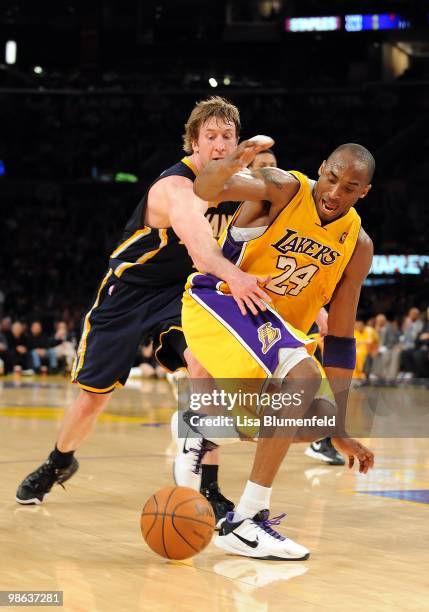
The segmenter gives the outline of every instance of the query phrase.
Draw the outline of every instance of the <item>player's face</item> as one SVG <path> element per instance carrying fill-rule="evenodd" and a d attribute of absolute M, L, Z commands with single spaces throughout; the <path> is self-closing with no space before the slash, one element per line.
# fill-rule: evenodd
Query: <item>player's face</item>
<path fill-rule="evenodd" d="M 324 162 L 319 169 L 319 178 L 316 184 L 314 195 L 318 214 L 322 222 L 329 223 L 345 215 L 349 210 L 360 198 L 364 198 L 372 186 L 368 184 L 367 168 L 346 155 L 338 155 Z"/>
<path fill-rule="evenodd" d="M 250 167 L 253 171 L 260 168 L 271 167 L 277 167 L 277 161 L 275 157 L 272 153 L 268 152 L 260 152 L 255 158 L 253 162 Z"/>
<path fill-rule="evenodd" d="M 199 158 L 202 168 L 211 160 L 222 159 L 233 152 L 237 146 L 237 138 L 235 124 L 226 122 L 222 118 L 212 117 L 201 125 L 198 138 L 193 144 L 193 152 L 197 154 Z"/>

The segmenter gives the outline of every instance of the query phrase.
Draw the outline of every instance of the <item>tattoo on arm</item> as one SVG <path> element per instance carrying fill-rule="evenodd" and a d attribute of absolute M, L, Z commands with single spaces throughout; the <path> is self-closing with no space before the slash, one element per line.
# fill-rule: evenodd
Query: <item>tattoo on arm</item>
<path fill-rule="evenodd" d="M 279 178 L 279 174 L 277 168 L 266 167 L 265 168 L 261 168 L 256 171 L 263 179 L 267 183 L 269 183 L 276 187 L 278 190 L 282 190 L 283 184 Z"/>

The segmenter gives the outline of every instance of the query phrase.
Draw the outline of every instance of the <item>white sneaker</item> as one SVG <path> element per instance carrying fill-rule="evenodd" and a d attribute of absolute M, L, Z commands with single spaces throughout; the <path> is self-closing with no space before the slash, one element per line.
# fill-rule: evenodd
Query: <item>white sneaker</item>
<path fill-rule="evenodd" d="M 269 510 L 262 510 L 251 519 L 247 518 L 234 523 L 234 513 L 228 513 L 226 519 L 222 524 L 219 533 L 214 542 L 216 546 L 229 553 L 264 560 L 281 560 L 285 561 L 304 560 L 309 558 L 310 552 L 304 547 L 278 533 L 271 526 L 278 525 L 285 514 L 269 519 Z"/>
<path fill-rule="evenodd" d="M 216 448 L 216 445 L 200 437 L 196 437 L 198 434 L 189 427 L 183 417 L 183 412 L 179 411 L 174 413 L 171 419 L 171 433 L 177 444 L 177 453 L 173 465 L 173 477 L 176 485 L 193 488 L 199 492 L 201 485 L 201 463 L 206 453 Z"/>

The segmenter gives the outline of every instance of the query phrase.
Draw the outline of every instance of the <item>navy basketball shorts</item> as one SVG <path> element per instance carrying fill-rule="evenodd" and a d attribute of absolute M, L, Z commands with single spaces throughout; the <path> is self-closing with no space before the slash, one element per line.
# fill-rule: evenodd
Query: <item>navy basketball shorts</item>
<path fill-rule="evenodd" d="M 182 293 L 175 302 L 171 304 L 170 317 L 162 322 L 152 334 L 154 353 L 156 360 L 163 368 L 169 372 L 174 372 L 182 369 L 186 369 L 186 363 L 184 355 L 187 346 L 181 323 Z"/>
<path fill-rule="evenodd" d="M 95 393 L 109 393 L 116 387 L 125 385 L 139 346 L 144 338 L 155 338 L 158 344 L 162 333 L 167 341 L 170 331 L 177 336 L 180 330 L 180 308 L 184 285 L 180 284 L 159 287 L 153 286 L 148 287 L 124 282 L 116 277 L 110 269 L 98 288 L 94 303 L 83 319 L 81 337 L 71 377 L 82 389 Z"/>

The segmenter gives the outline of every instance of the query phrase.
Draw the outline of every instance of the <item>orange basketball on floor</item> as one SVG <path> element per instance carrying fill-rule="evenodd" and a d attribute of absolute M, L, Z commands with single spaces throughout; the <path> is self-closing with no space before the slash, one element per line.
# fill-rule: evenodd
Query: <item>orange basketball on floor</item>
<path fill-rule="evenodd" d="M 193 556 L 202 551 L 209 543 L 213 535 L 215 524 L 215 518 L 213 510 L 208 500 L 192 488 L 171 486 L 160 490 L 151 496 L 144 506 L 141 515 L 141 531 L 146 542 L 153 551 L 166 558 L 177 560 L 185 559 Z"/>

